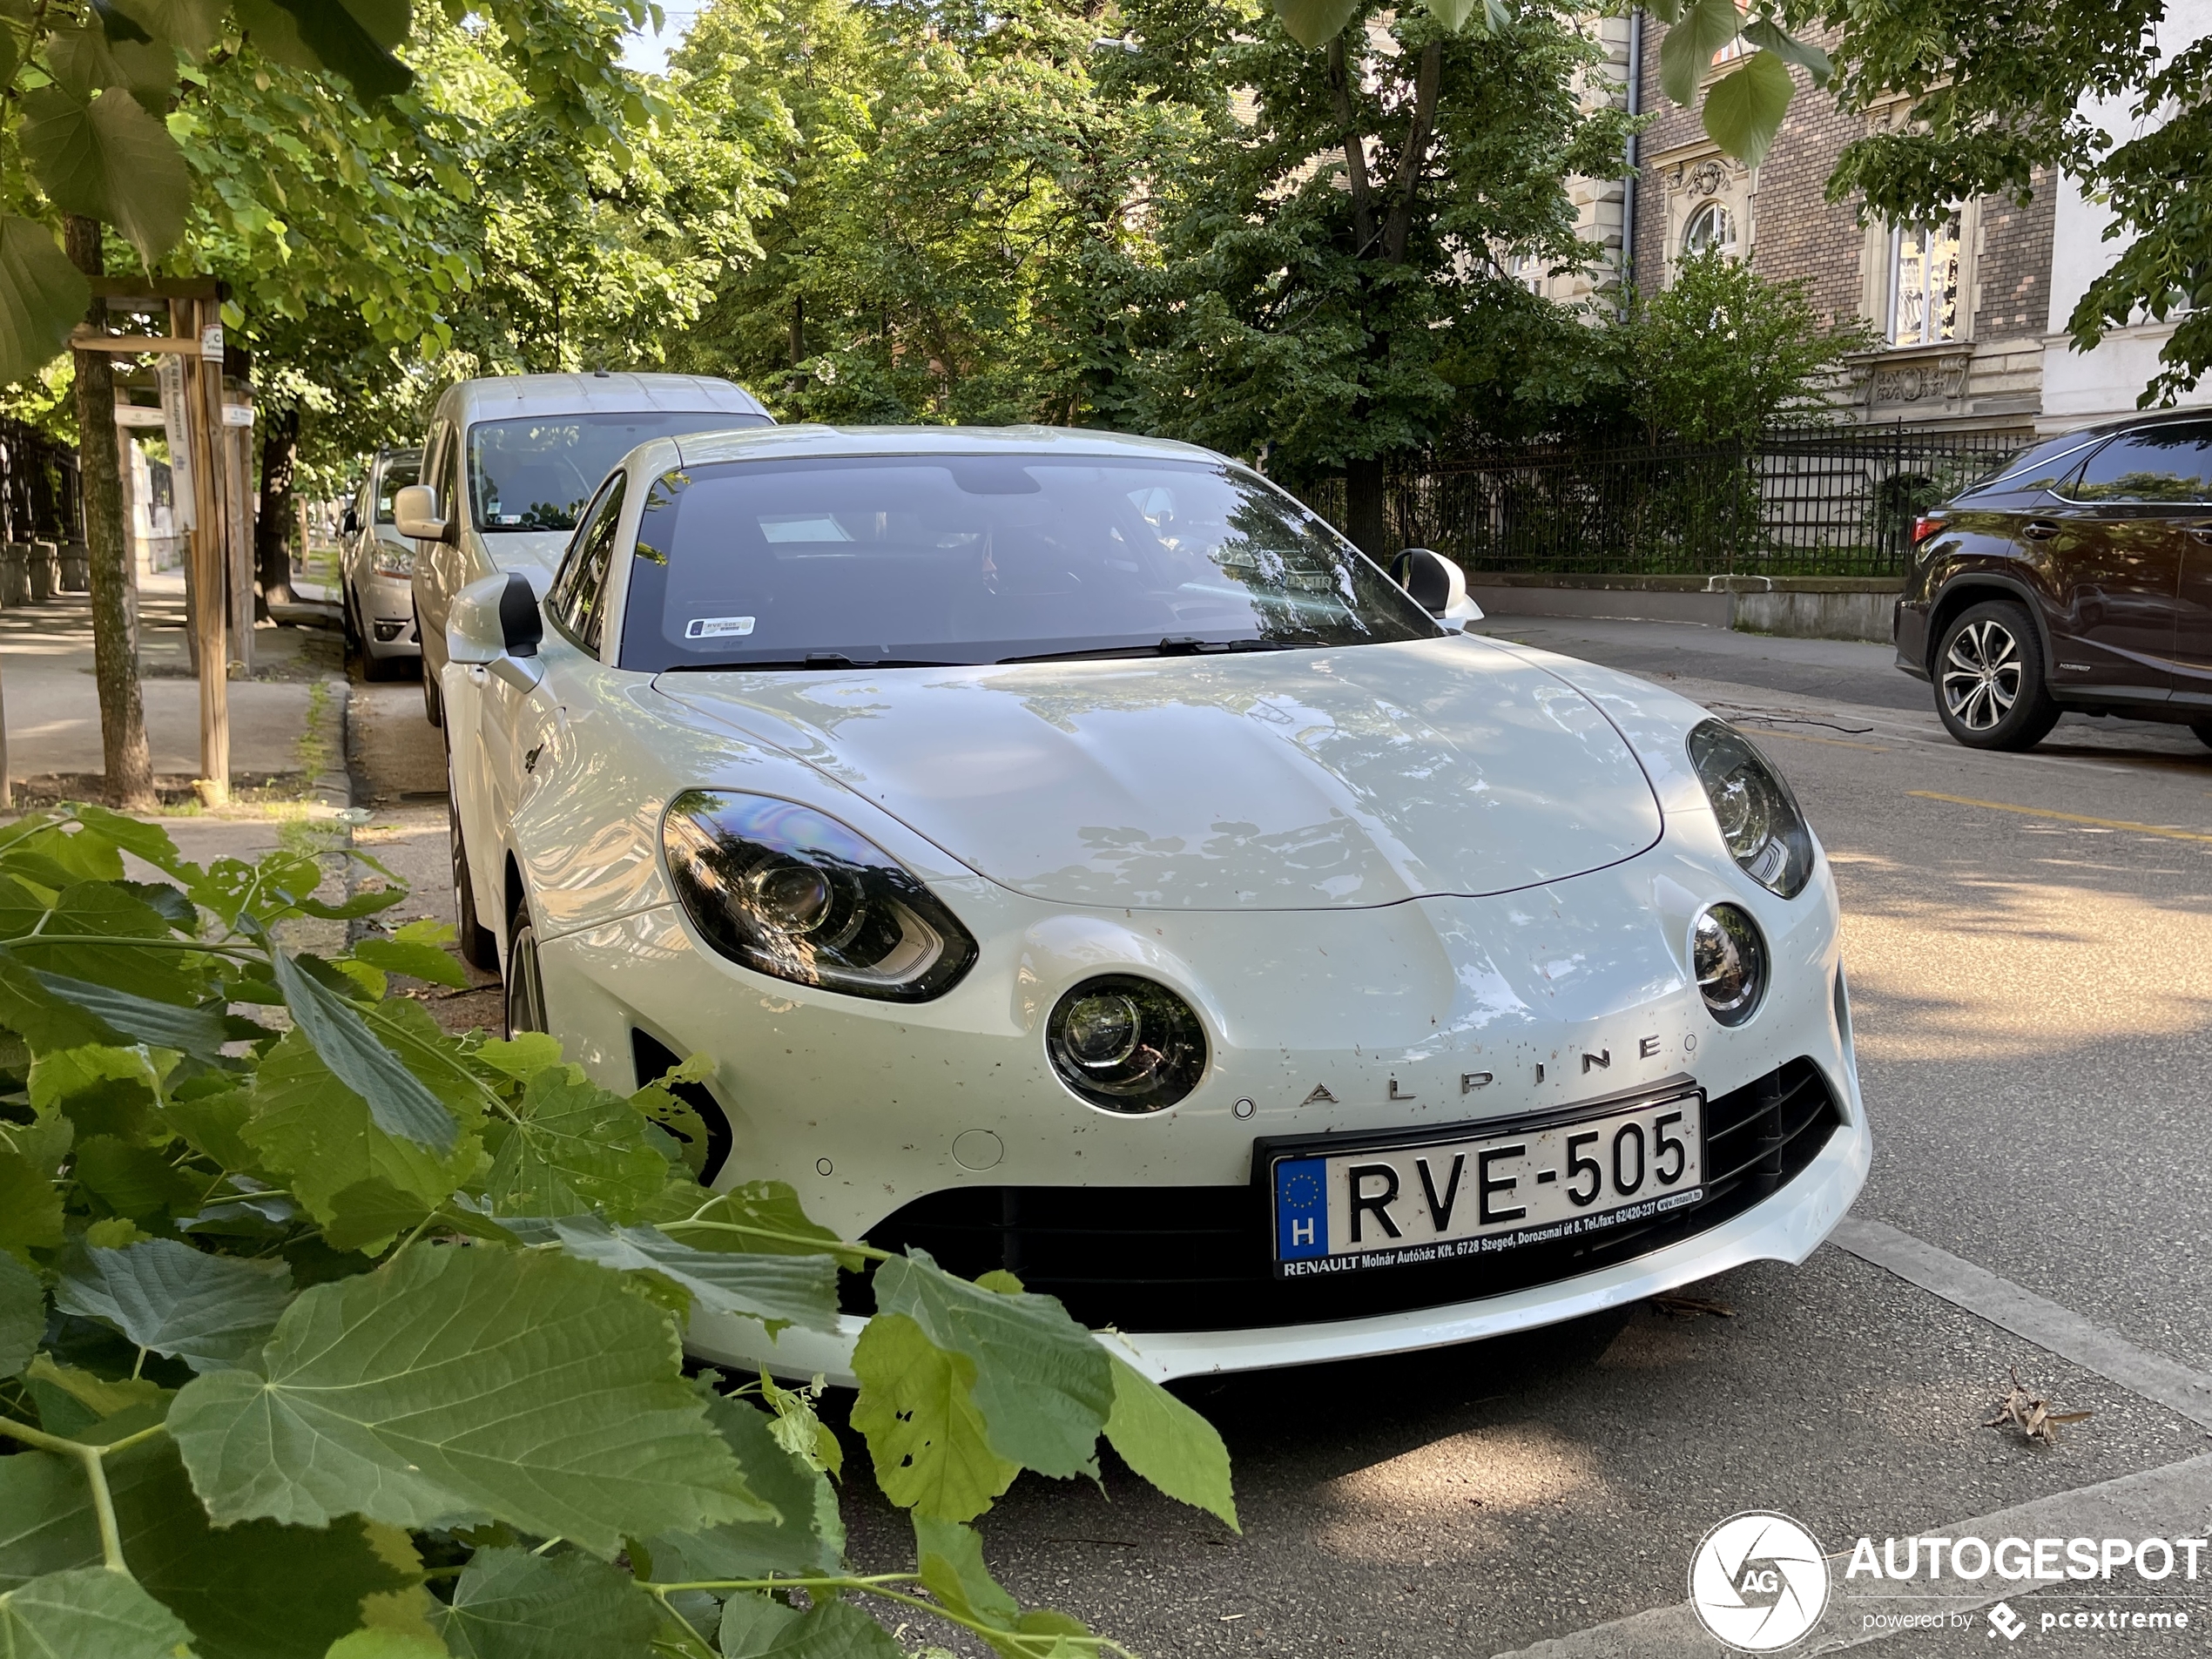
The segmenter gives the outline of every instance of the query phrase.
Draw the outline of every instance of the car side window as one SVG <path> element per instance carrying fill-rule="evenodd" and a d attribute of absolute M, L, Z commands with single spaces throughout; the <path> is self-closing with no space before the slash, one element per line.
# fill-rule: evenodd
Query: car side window
<path fill-rule="evenodd" d="M 577 644 L 596 657 L 604 636 L 604 602 L 624 493 L 625 475 L 618 472 L 602 489 L 601 494 L 579 521 L 579 528 L 548 600 L 558 622 Z"/>
<path fill-rule="evenodd" d="M 2212 502 L 2212 422 L 2179 422 L 2143 428 L 2115 437 L 2089 455 L 2078 478 L 2064 493 L 2081 502 L 2195 505 Z"/>

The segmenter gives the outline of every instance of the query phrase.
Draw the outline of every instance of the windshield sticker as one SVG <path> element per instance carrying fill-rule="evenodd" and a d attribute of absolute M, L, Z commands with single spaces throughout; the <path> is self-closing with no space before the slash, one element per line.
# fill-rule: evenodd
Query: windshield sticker
<path fill-rule="evenodd" d="M 756 617 L 747 617 L 692 618 L 687 624 L 685 633 L 685 639 L 699 639 L 751 635 L 754 629 Z"/>

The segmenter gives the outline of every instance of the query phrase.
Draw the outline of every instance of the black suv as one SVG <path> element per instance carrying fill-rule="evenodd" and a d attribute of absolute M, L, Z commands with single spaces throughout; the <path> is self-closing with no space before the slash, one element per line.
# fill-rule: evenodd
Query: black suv
<path fill-rule="evenodd" d="M 1958 742 L 1983 749 L 2025 749 L 2040 741 L 2066 709 L 2186 724 L 2212 745 L 2212 410 L 2143 416 L 2078 431 L 2033 447 L 1992 477 L 1916 521 L 1911 565 L 1893 624 L 1899 668 L 1933 683 L 1937 711 Z"/>

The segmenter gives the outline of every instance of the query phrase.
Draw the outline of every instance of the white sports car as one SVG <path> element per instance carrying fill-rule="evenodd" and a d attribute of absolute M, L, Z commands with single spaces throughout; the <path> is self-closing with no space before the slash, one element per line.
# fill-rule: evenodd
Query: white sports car
<path fill-rule="evenodd" d="M 828 429 L 802 426 L 661 439 L 633 449 L 590 502 L 547 591 L 513 574 L 480 580 L 455 604 L 444 685 L 462 840 L 455 858 L 462 922 L 497 935 L 513 1025 L 552 1029 L 602 1081 L 626 1088 L 698 1051 L 716 1067 L 692 1097 L 709 1125 L 708 1179 L 782 1178 L 821 1222 L 973 1274 L 1001 1266 L 1055 1296 L 1155 1377 L 1279 1366 L 1447 1344 L 1573 1318 L 1762 1258 L 1801 1261 L 1844 1215 L 1869 1167 L 1830 871 L 1784 779 L 1742 736 L 1686 701 L 1622 674 L 1468 634 L 1460 573 L 1433 553 L 1400 556 L 1401 587 L 1291 496 L 1238 463 L 1190 446 L 1062 429 Z M 856 1318 L 841 1340 L 698 1321 L 692 1345 L 720 1360 L 845 1376 Z"/>

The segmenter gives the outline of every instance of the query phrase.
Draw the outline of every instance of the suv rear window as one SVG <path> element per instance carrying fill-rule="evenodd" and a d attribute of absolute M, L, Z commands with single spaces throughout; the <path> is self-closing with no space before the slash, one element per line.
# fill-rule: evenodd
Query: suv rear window
<path fill-rule="evenodd" d="M 2089 455 L 2078 480 L 2064 491 L 2072 498 L 2088 502 L 2200 503 L 2212 501 L 2212 421 L 2162 424 L 2118 435 Z"/>

